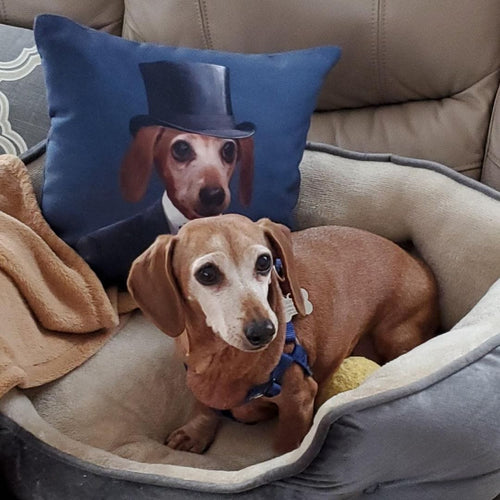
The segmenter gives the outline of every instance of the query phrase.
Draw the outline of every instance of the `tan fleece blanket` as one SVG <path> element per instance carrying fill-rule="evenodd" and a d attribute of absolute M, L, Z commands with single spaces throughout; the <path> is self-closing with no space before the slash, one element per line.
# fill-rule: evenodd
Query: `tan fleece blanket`
<path fill-rule="evenodd" d="M 132 308 L 131 299 L 113 289 L 106 292 L 97 277 L 82 259 L 53 232 L 40 212 L 26 167 L 17 157 L 10 155 L 0 155 L 0 397 L 16 385 L 22 388 L 33 387 L 56 379 L 78 366 L 95 353 L 116 331 L 120 323 L 119 312 L 126 312 Z"/>

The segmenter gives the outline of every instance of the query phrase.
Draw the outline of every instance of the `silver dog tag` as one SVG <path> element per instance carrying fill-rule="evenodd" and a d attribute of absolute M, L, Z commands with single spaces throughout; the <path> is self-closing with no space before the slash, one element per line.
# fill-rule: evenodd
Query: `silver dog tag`
<path fill-rule="evenodd" d="M 295 306 L 292 298 L 290 293 L 284 297 L 285 317 L 287 323 L 291 321 L 291 320 L 298 312 Z M 308 297 L 308 293 L 306 289 L 301 288 L 301 294 L 304 300 L 305 305 L 306 315 L 311 314 L 313 310 L 313 306 Z"/>

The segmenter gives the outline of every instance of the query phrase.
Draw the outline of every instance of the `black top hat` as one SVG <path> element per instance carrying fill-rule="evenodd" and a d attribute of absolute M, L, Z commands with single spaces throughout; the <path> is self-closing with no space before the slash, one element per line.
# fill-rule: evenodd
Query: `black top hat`
<path fill-rule="evenodd" d="M 141 127 L 153 125 L 165 126 L 184 131 L 224 138 L 244 138 L 253 135 L 255 131 L 255 125 L 247 121 L 236 125 L 232 111 L 229 82 L 229 69 L 223 66 L 201 63 L 184 63 L 160 61 L 156 62 L 139 64 L 146 90 L 149 110 L 149 114 L 134 116 L 130 122 L 130 131 L 134 136 Z"/>

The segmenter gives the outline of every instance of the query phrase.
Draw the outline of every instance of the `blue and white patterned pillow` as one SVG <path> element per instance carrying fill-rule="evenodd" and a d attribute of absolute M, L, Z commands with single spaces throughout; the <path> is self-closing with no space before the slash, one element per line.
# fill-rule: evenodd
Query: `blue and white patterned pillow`
<path fill-rule="evenodd" d="M 47 104 L 44 79 L 39 56 L 31 30 L 0 24 L 0 153 L 7 153 L 19 156 L 38 143 L 46 138 L 50 126 Z"/>

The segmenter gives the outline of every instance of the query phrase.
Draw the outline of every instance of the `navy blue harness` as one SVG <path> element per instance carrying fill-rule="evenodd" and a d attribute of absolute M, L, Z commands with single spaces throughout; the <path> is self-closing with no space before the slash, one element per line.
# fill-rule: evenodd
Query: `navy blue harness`
<path fill-rule="evenodd" d="M 286 331 L 285 344 L 293 344 L 293 351 L 289 354 L 283 352 L 277 365 L 270 374 L 268 382 L 255 386 L 249 390 L 244 400 L 244 404 L 248 403 L 255 399 L 262 397 L 274 397 L 280 394 L 283 377 L 286 371 L 293 363 L 297 363 L 303 370 L 306 376 L 312 376 L 312 371 L 309 366 L 307 353 L 303 347 L 297 343 L 295 329 L 291 321 L 286 324 Z M 231 410 L 216 410 L 220 415 L 234 419 Z"/>
<path fill-rule="evenodd" d="M 262 384 L 255 386 L 249 390 L 244 400 L 244 404 L 248 403 L 260 397 L 274 397 L 280 394 L 283 377 L 286 371 L 293 363 L 297 363 L 303 370 L 306 376 L 312 376 L 312 371 L 309 366 L 307 354 L 305 350 L 301 345 L 297 343 L 295 329 L 291 321 L 286 324 L 286 333 L 285 344 L 293 344 L 294 348 L 290 354 L 282 353 L 280 360 L 277 365 L 271 373 L 268 381 Z M 219 415 L 235 420 L 231 410 L 216 410 Z"/>
<path fill-rule="evenodd" d="M 264 383 L 251 388 L 247 394 L 244 402 L 247 403 L 254 399 L 261 397 L 274 397 L 280 394 L 282 381 L 284 375 L 286 371 L 293 363 L 297 363 L 303 370 L 307 376 L 311 376 L 312 372 L 308 364 L 308 359 L 306 351 L 301 345 L 297 343 L 295 329 L 291 321 L 286 324 L 286 333 L 285 344 L 293 344 L 294 348 L 290 354 L 282 353 L 280 360 L 277 365 L 271 373 L 268 381 Z"/>
<path fill-rule="evenodd" d="M 245 403 L 260 397 L 274 397 L 280 394 L 281 390 L 281 385 L 283 377 L 286 371 L 293 363 L 297 363 L 303 370 L 307 376 L 312 376 L 312 372 L 309 366 L 307 354 L 303 347 L 297 343 L 296 334 L 292 321 L 289 321 L 286 326 L 286 331 L 285 344 L 293 344 L 294 348 L 290 354 L 282 353 L 280 360 L 277 365 L 271 373 L 268 381 L 264 383 L 251 388 L 247 394 L 245 399 Z M 275 270 L 281 277 L 283 273 L 283 265 L 280 258 L 276 258 L 274 264 Z"/>

